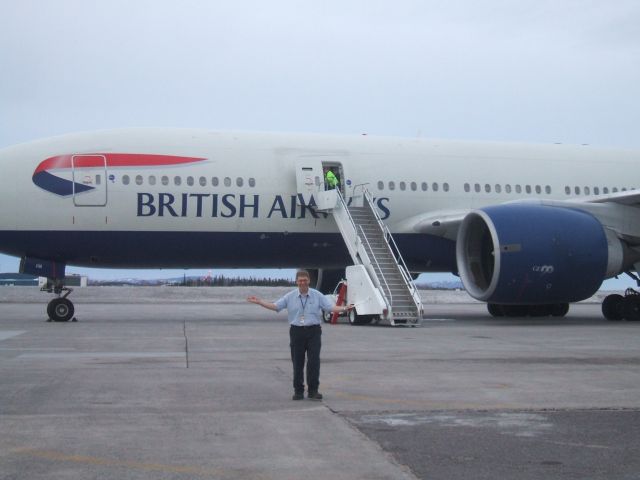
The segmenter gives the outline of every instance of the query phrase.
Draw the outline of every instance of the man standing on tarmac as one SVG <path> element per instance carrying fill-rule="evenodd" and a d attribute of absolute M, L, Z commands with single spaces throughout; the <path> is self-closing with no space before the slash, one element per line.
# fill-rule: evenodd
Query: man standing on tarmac
<path fill-rule="evenodd" d="M 343 306 L 335 306 L 330 300 L 317 290 L 309 288 L 310 279 L 308 271 L 301 270 L 296 273 L 296 283 L 298 288 L 288 293 L 273 303 L 266 302 L 254 296 L 249 296 L 247 300 L 270 310 L 278 312 L 286 308 L 288 313 L 288 319 L 290 326 L 290 344 L 293 367 L 293 385 L 294 391 L 293 400 L 302 400 L 304 396 L 304 368 L 306 355 L 306 373 L 309 399 L 322 400 L 323 396 L 318 390 L 319 386 L 322 310 L 341 313 L 353 308 L 353 305 Z"/>

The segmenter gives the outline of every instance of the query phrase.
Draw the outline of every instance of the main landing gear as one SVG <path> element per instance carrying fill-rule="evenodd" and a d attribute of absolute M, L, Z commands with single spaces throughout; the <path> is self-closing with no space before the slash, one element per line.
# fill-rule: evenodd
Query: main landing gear
<path fill-rule="evenodd" d="M 626 288 L 624 295 L 615 294 L 611 294 L 605 297 L 602 304 L 602 313 L 607 320 L 616 321 L 624 320 L 633 321 L 640 321 L 640 293 L 632 288 Z M 635 280 L 638 286 L 640 286 L 640 277 L 627 270 L 626 274 Z"/>
<path fill-rule="evenodd" d="M 488 303 L 487 308 L 490 314 L 495 317 L 522 317 L 526 316 L 535 317 L 551 316 L 558 317 L 563 317 L 569 312 L 569 303 L 548 304 L 544 305 L 512 305 Z"/>
<path fill-rule="evenodd" d="M 602 312 L 607 320 L 616 321 L 625 320 L 632 321 L 636 321 L 640 320 L 640 292 L 637 291 L 631 288 L 627 288 L 624 295 L 612 294 L 606 296 L 602 304 Z"/>
<path fill-rule="evenodd" d="M 62 322 L 66 322 L 70 320 L 77 321 L 73 316 L 75 311 L 73 303 L 67 298 L 73 290 L 70 288 L 63 285 L 62 280 L 58 279 L 54 280 L 48 279 L 46 285 L 41 288 L 41 291 L 45 291 L 50 293 L 54 293 L 57 297 L 50 301 L 47 307 L 48 321 Z"/>

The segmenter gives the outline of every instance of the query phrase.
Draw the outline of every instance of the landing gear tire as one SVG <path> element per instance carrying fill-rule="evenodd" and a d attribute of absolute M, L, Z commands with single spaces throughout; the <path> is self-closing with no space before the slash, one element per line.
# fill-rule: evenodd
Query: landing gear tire
<path fill-rule="evenodd" d="M 348 317 L 349 323 L 352 325 L 359 325 L 360 323 L 359 324 L 360 319 L 355 310 L 355 308 L 351 308 L 353 309 L 349 310 Z"/>
<path fill-rule="evenodd" d="M 569 304 L 567 303 L 532 305 L 507 305 L 488 303 L 487 306 L 488 312 L 495 317 L 544 317 L 548 316 L 563 317 L 569 312 Z"/>
<path fill-rule="evenodd" d="M 551 307 L 550 311 L 552 316 L 557 317 L 564 317 L 569 311 L 569 303 L 559 303 L 557 304 L 553 304 Z"/>
<path fill-rule="evenodd" d="M 57 322 L 65 322 L 69 321 L 73 317 L 74 311 L 74 307 L 73 303 L 69 300 L 65 298 L 56 298 L 49 302 L 47 309 L 47 313 L 50 319 Z"/>
<path fill-rule="evenodd" d="M 623 314 L 625 319 L 629 321 L 636 321 L 640 320 L 640 295 L 629 295 L 624 298 L 622 305 Z"/>
<path fill-rule="evenodd" d="M 618 321 L 623 320 L 624 316 L 624 311 L 623 306 L 626 298 L 621 295 L 617 294 L 612 294 L 605 297 L 605 298 L 602 304 L 602 312 L 604 316 L 607 320 L 614 321 Z"/>
<path fill-rule="evenodd" d="M 505 316 L 510 317 L 526 317 L 529 311 L 529 307 L 526 305 L 502 305 L 502 309 Z"/>
<path fill-rule="evenodd" d="M 544 305 L 529 305 L 527 315 L 531 317 L 543 317 L 550 316 L 553 305 L 548 305 L 542 304 Z"/>
<path fill-rule="evenodd" d="M 330 311 L 324 312 L 323 310 L 323 319 L 324 323 L 329 323 L 331 322 L 332 314 Z"/>

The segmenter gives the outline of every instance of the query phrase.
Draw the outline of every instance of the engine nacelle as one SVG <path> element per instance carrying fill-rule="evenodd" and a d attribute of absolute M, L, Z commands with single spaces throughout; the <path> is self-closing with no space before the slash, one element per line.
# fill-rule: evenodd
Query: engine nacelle
<path fill-rule="evenodd" d="M 478 300 L 503 304 L 547 304 L 579 301 L 594 295 L 605 278 L 621 267 L 623 248 L 619 241 L 608 237 L 600 222 L 589 213 L 573 209 L 532 204 L 508 204 L 485 208 L 471 212 L 464 218 L 458 233 L 456 248 L 456 260 L 461 279 L 468 293 Z"/>
<path fill-rule="evenodd" d="M 339 281 L 346 278 L 345 269 L 308 269 L 310 276 L 310 285 L 324 294 L 332 294 Z"/>

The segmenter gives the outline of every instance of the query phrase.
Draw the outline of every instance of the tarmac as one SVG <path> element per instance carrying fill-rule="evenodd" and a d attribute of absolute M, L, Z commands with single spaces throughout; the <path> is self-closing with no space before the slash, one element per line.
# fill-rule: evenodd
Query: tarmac
<path fill-rule="evenodd" d="M 459 293 L 423 292 L 426 313 L 421 327 L 351 326 L 344 321 L 323 327 L 321 385 L 324 401 L 292 401 L 291 368 L 286 317 L 245 302 L 248 294 L 274 300 L 289 288 L 87 287 L 72 292 L 78 322 L 46 323 L 45 306 L 51 296 L 32 287 L 0 287 L 0 479 L 260 479 L 271 480 L 304 479 L 640 479 L 640 322 L 608 322 L 601 316 L 598 298 L 572 306 L 567 318 L 491 318 L 483 305 Z"/>

